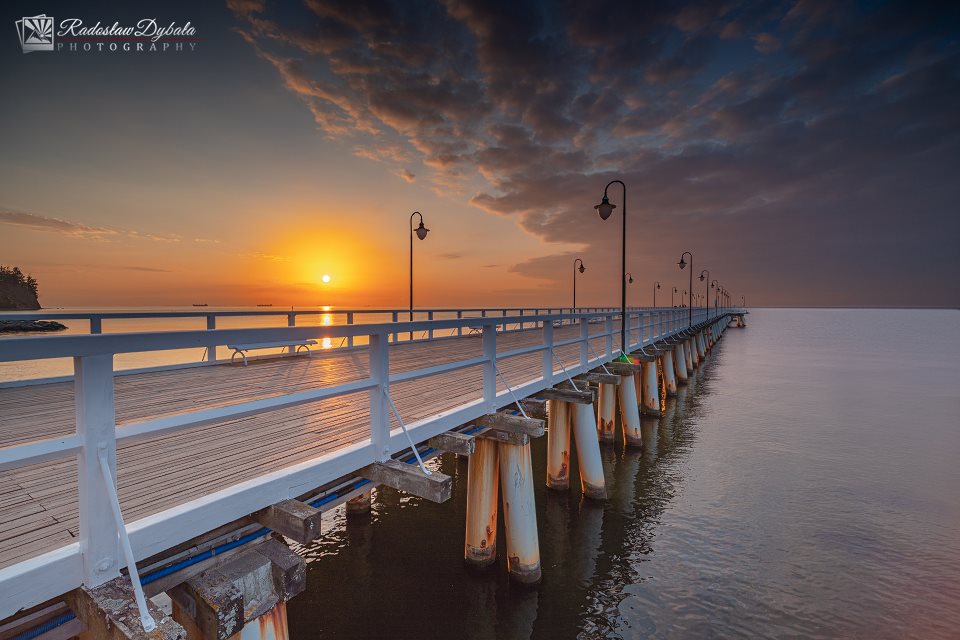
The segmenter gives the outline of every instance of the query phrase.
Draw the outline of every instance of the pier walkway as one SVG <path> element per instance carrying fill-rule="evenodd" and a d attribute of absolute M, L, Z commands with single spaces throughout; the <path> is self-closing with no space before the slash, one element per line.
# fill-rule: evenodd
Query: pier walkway
<path fill-rule="evenodd" d="M 112 578 L 125 563 L 116 543 L 111 491 L 100 475 L 103 464 L 115 474 L 116 491 L 134 557 L 138 562 L 277 503 L 303 494 L 420 443 L 613 360 L 620 350 L 620 311 L 603 310 L 563 314 L 501 315 L 412 322 L 12 338 L 0 340 L 0 362 L 72 357 L 75 373 L 72 379 L 0 385 L 0 619 L 88 584 Z M 307 339 L 346 346 L 300 355 L 252 358 L 249 365 L 212 359 L 192 366 L 164 367 L 125 373 L 113 370 L 116 354 Z M 666 309 L 632 309 L 628 315 L 628 352 L 728 317 L 742 319 L 742 311 L 702 309 Z M 439 336 L 405 341 L 406 336 Z"/>

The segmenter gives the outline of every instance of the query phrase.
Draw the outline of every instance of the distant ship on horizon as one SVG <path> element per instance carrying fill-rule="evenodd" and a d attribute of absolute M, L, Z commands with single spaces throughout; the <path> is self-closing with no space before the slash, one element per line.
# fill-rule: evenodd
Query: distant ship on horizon
<path fill-rule="evenodd" d="M 195 307 L 205 307 L 210 306 L 206 303 L 193 303 L 192 306 Z"/>

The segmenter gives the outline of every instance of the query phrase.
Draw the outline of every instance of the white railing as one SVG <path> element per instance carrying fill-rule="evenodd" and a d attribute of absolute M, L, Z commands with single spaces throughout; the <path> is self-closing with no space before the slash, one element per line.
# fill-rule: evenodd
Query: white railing
<path fill-rule="evenodd" d="M 0 449 L 0 471 L 77 456 L 80 541 L 0 570 L 0 620 L 21 608 L 59 595 L 82 584 L 98 585 L 115 576 L 124 565 L 112 513 L 115 491 L 104 480 L 100 457 L 104 457 L 115 479 L 117 445 L 217 422 L 357 393 L 369 394 L 370 437 L 330 453 L 251 479 L 128 524 L 126 528 L 135 559 L 140 560 L 282 500 L 295 497 L 371 463 L 386 460 L 410 445 L 401 430 L 390 428 L 390 385 L 476 366 L 482 367 L 482 398 L 456 406 L 440 414 L 405 425 L 412 441 L 420 442 L 510 404 L 514 396 L 523 398 L 555 384 L 557 348 L 579 344 L 578 358 L 562 364 L 569 376 L 583 373 L 615 357 L 619 346 L 619 310 L 562 314 L 475 316 L 456 319 L 356 325 L 260 328 L 30 337 L 0 340 L 0 362 L 58 358 L 73 358 L 76 432 L 72 434 Z M 117 426 L 114 398 L 114 356 L 120 353 L 169 350 L 227 344 L 365 337 L 369 369 L 367 376 L 347 383 L 188 412 Z M 452 331 L 459 334 L 465 329 L 479 329 L 483 355 L 391 375 L 389 369 L 391 336 L 404 333 Z M 630 310 L 627 325 L 627 352 L 689 327 L 688 308 Z M 532 353 L 542 353 L 542 370 L 531 380 L 514 381 L 513 389 L 497 390 L 497 361 Z M 541 329 L 541 343 L 497 353 L 497 339 L 507 328 L 521 324 Z M 722 312 L 700 308 L 692 311 L 693 325 L 704 323 Z M 576 337 L 557 340 L 554 328 L 580 324 Z M 592 347 L 590 343 L 602 339 L 603 347 Z M 602 323 L 600 332 L 590 331 Z"/>

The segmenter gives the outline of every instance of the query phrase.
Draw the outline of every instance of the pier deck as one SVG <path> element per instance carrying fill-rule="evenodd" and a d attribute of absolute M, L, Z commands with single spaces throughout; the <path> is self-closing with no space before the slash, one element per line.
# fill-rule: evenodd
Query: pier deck
<path fill-rule="evenodd" d="M 396 311 L 388 323 L 350 324 L 356 311 L 347 311 L 348 325 L 296 326 L 296 312 L 288 312 L 288 327 L 217 329 L 215 313 L 207 314 L 207 330 L 101 334 L 101 316 L 89 317 L 92 334 L 0 339 L 0 363 L 71 357 L 75 373 L 73 378 L 0 384 L 0 619 L 87 585 L 101 585 L 117 576 L 121 567 L 169 552 L 210 532 L 375 465 L 384 465 L 416 444 L 465 425 L 616 358 L 624 334 L 628 352 L 661 339 L 695 330 L 700 340 L 707 326 L 720 327 L 732 313 L 722 309 L 629 309 L 624 333 L 617 310 L 576 310 L 572 313 L 473 315 L 455 309 L 456 319 L 398 322 Z M 345 346 L 297 356 L 252 358 L 249 365 L 216 361 L 216 347 L 228 344 L 299 341 L 306 339 Z M 115 370 L 117 354 L 207 349 L 207 362 L 122 372 Z M 634 383 L 616 385 L 629 396 Z M 123 558 L 115 539 L 120 535 Z"/>
<path fill-rule="evenodd" d="M 357 393 L 255 415 L 221 421 L 128 444 L 118 443 L 117 464 L 118 493 L 128 523 L 286 466 L 302 462 L 370 438 L 368 393 Z M 249 366 L 225 364 L 117 376 L 114 381 L 117 430 L 129 423 L 363 380 L 370 374 L 365 347 L 345 352 L 317 352 L 313 355 L 252 360 Z M 77 462 L 71 459 L 42 463 L 0 473 L 0 568 L 75 541 L 78 535 Z M 71 381 L 0 389 L 0 448 L 72 434 L 75 430 L 74 386 Z M 482 398 L 482 367 L 477 366 L 391 385 L 391 394 L 403 419 L 408 424 Z M 482 356 L 481 336 L 473 335 L 441 340 L 391 344 L 389 358 L 391 375 Z M 506 359 L 499 366 L 512 387 L 540 377 L 542 354 L 535 352 Z M 498 335 L 497 348 L 500 353 L 540 343 L 544 340 L 541 328 Z M 557 347 L 557 356 L 569 366 L 579 360 L 578 344 Z M 578 325 L 555 328 L 556 341 L 578 336 Z M 603 352 L 603 337 L 591 338 L 593 353 Z"/>

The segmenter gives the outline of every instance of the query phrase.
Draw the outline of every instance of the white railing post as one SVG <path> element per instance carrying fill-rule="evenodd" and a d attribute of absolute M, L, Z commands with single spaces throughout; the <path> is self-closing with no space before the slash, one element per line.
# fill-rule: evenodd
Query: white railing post
<path fill-rule="evenodd" d="M 433 340 L 434 336 L 434 331 L 432 327 L 428 329 L 428 338 Z M 433 319 L 434 321 L 434 312 L 429 310 L 428 315 L 428 320 L 432 321 Z"/>
<path fill-rule="evenodd" d="M 584 373 L 587 369 L 590 357 L 589 352 L 589 328 L 588 319 L 584 317 L 580 317 L 580 363 Z"/>
<path fill-rule="evenodd" d="M 296 313 L 287 313 L 287 326 L 292 327 L 296 326 Z M 296 348 L 295 344 L 287 347 L 287 351 L 292 354 L 296 352 Z"/>
<path fill-rule="evenodd" d="M 607 358 L 613 358 L 613 316 L 607 315 L 605 323 L 605 352 Z"/>
<path fill-rule="evenodd" d="M 389 442 L 390 432 L 389 409 L 387 400 L 389 392 L 389 361 L 388 357 L 389 343 L 389 333 L 387 334 L 373 334 L 369 336 L 369 364 L 370 376 L 376 385 L 370 392 L 370 417 L 371 441 L 374 451 L 374 459 L 378 462 L 386 462 L 390 457 Z"/>
<path fill-rule="evenodd" d="M 354 325 L 354 312 L 347 312 L 346 317 L 346 321 L 348 325 Z M 354 336 L 350 335 L 347 339 L 347 347 L 354 347 Z"/>
<path fill-rule="evenodd" d="M 105 484 L 98 456 L 100 450 L 104 450 L 114 479 L 116 475 L 116 443 L 113 374 L 113 354 L 74 357 L 74 385 L 76 426 L 82 445 L 77 457 L 80 549 L 83 569 L 84 584 L 92 588 L 119 576 L 120 548 L 118 534 L 115 524 L 111 497 Z"/>
<path fill-rule="evenodd" d="M 395 325 L 398 321 L 398 312 L 394 311 L 391 315 L 391 320 Z M 399 332 L 394 331 L 392 335 L 393 335 L 393 342 L 399 342 Z M 412 323 L 412 313 L 410 319 Z M 389 340 L 389 334 L 388 336 L 388 342 Z M 412 337 L 412 331 L 411 334 Z"/>
<path fill-rule="evenodd" d="M 552 321 L 543 320 L 543 338 L 544 350 L 542 354 L 542 365 L 543 379 L 546 386 L 551 386 L 553 382 L 553 358 L 552 354 L 553 346 L 553 326 Z"/>
<path fill-rule="evenodd" d="M 92 316 L 89 318 L 90 324 L 90 334 L 102 334 L 102 320 L 100 317 Z"/>
<path fill-rule="evenodd" d="M 464 326 L 460 325 L 457 328 L 457 336 L 462 336 L 463 334 L 463 327 Z M 461 310 L 457 311 L 457 318 L 458 320 L 462 320 L 463 316 L 463 312 L 464 311 Z"/>
<path fill-rule="evenodd" d="M 207 348 L 206 359 L 207 361 L 212 362 L 216 361 L 216 344 L 208 344 Z M 212 314 L 206 315 L 206 326 L 207 330 L 212 331 L 216 330 L 216 316 Z"/>
<path fill-rule="evenodd" d="M 496 408 L 496 324 L 484 324 L 482 330 L 482 348 L 484 361 L 483 366 L 483 397 L 489 412 L 495 412 Z"/>

